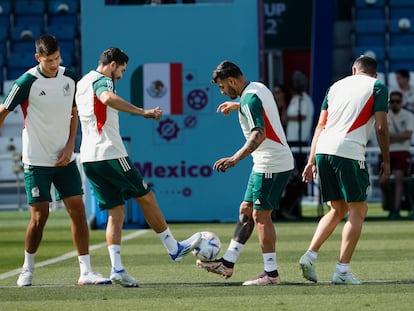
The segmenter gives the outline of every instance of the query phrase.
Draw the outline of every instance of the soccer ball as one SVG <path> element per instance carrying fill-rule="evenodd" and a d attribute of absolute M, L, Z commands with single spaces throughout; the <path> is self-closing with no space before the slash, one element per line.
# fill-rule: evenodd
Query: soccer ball
<path fill-rule="evenodd" d="M 215 259 L 219 253 L 221 249 L 221 243 L 219 238 L 215 233 L 208 231 L 204 231 L 202 232 L 201 233 L 201 240 L 199 244 L 192 252 L 195 257 L 203 261 L 211 261 Z"/>

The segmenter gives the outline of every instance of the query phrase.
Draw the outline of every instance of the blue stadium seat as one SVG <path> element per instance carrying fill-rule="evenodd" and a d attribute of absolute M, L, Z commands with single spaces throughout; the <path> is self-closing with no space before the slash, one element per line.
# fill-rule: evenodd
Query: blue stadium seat
<path fill-rule="evenodd" d="M 11 1 L 2 1 L 2 3 L 0 5 L 0 15 L 9 15 L 11 12 Z"/>
<path fill-rule="evenodd" d="M 9 55 L 7 63 L 7 79 L 9 80 L 13 80 L 17 78 L 21 75 L 27 70 L 37 64 L 37 62 L 34 56 L 34 52 L 30 53 L 26 52 L 11 52 Z"/>
<path fill-rule="evenodd" d="M 366 45 L 363 45 L 359 46 L 355 46 L 354 49 L 353 54 L 354 52 L 354 58 L 356 58 L 362 55 L 365 55 L 370 56 L 376 59 L 377 61 L 378 66 L 377 71 L 380 72 L 385 72 L 386 54 L 384 45 L 378 46 Z"/>
<path fill-rule="evenodd" d="M 35 50 L 34 43 L 35 39 L 41 35 L 42 31 L 41 26 L 33 26 L 29 27 L 21 26 L 17 26 L 12 29 L 10 41 L 10 50 L 13 52 L 29 52 L 33 54 Z"/>
<path fill-rule="evenodd" d="M 409 28 L 405 29 L 401 29 L 399 26 L 400 19 L 398 19 L 390 20 L 389 25 L 389 37 L 390 41 L 389 42 L 391 46 L 394 45 L 401 45 L 414 44 L 414 17 L 410 18 L 412 19 L 407 19 L 411 25 Z"/>
<path fill-rule="evenodd" d="M 386 38 L 385 34 L 386 28 L 386 24 L 385 20 L 381 19 L 370 19 L 366 20 L 358 20 L 354 21 L 354 44 L 358 46 L 359 45 L 365 45 L 363 46 L 369 45 L 380 46 L 380 45 L 384 46 Z"/>
<path fill-rule="evenodd" d="M 75 41 L 72 39 L 68 40 L 59 40 L 59 44 L 61 52 L 62 53 L 71 54 L 69 55 L 74 55 L 75 53 Z"/>
<path fill-rule="evenodd" d="M 9 2 L 5 2 L 0 4 L 1 9 L 0 12 L 0 28 L 4 28 L 8 30 L 10 29 L 11 23 L 10 15 L 11 9 L 11 3 Z"/>
<path fill-rule="evenodd" d="M 13 25 L 16 26 L 27 26 L 25 27 L 32 26 L 41 26 L 41 28 L 44 28 L 45 24 L 45 17 L 43 14 L 23 15 L 15 14 L 14 17 L 14 21 Z"/>
<path fill-rule="evenodd" d="M 47 20 L 47 25 L 74 25 L 79 26 L 78 14 L 77 13 L 75 14 L 49 14 Z"/>
<path fill-rule="evenodd" d="M 395 71 L 399 69 L 404 68 L 410 71 L 414 71 L 414 46 L 410 45 L 396 45 L 394 46 L 390 46 L 389 49 L 389 71 Z"/>
<path fill-rule="evenodd" d="M 73 54 L 62 51 L 61 54 L 61 58 L 62 60 L 61 65 L 66 67 L 68 68 L 72 68 L 73 64 Z"/>
<path fill-rule="evenodd" d="M 0 42 L 4 42 L 8 39 L 9 35 L 8 30 L 6 27 L 1 27 L 0 25 Z"/>
<path fill-rule="evenodd" d="M 373 3 L 369 3 L 373 1 L 360 0 L 356 0 L 355 5 L 353 9 L 354 19 L 356 20 L 377 19 L 381 19 L 385 20 L 386 16 L 386 9 L 385 0 L 378 0 Z"/>
<path fill-rule="evenodd" d="M 11 32 L 11 40 L 19 41 L 20 40 L 30 40 L 30 38 L 25 38 L 25 34 L 30 35 L 31 35 L 31 39 L 35 39 L 42 34 L 42 27 L 37 25 L 29 25 L 27 26 L 19 26 L 13 27 L 12 31 Z"/>
<path fill-rule="evenodd" d="M 17 15 L 34 15 L 36 14 L 40 15 L 46 12 L 46 1 L 42 0 L 14 0 L 14 13 Z"/>
<path fill-rule="evenodd" d="M 356 46 L 354 49 L 354 54 L 355 58 L 359 57 L 361 55 L 369 55 L 376 59 L 378 61 L 384 61 L 386 55 L 384 46 L 375 46 L 368 45 L 364 46 Z"/>
<path fill-rule="evenodd" d="M 77 30 L 76 25 L 66 24 L 55 24 L 51 25 L 47 25 L 46 31 L 50 34 L 54 35 L 59 41 L 62 40 L 73 40 L 76 38 L 77 34 Z"/>
<path fill-rule="evenodd" d="M 49 0 L 48 3 L 48 8 L 47 10 L 49 14 L 76 14 L 79 10 L 79 1 L 77 0 Z"/>
<path fill-rule="evenodd" d="M 13 52 L 25 52 L 34 54 L 35 52 L 35 41 L 34 39 L 32 40 L 21 40 L 11 41 L 10 44 L 10 51 Z"/>

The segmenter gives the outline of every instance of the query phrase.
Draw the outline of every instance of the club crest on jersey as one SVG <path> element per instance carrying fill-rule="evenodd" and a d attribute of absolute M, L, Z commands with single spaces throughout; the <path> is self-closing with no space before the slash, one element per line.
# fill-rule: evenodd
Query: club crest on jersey
<path fill-rule="evenodd" d="M 65 86 L 64 84 L 63 91 L 63 95 L 66 96 L 71 96 L 71 92 L 69 83 L 68 82 Z"/>

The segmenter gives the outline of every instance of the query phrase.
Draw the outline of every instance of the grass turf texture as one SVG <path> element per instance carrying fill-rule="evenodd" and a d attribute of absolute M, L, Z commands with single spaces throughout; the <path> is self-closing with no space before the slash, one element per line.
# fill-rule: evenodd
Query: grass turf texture
<path fill-rule="evenodd" d="M 414 255 L 414 227 L 412 221 L 398 221 L 378 220 L 387 215 L 376 205 L 370 205 L 369 216 L 365 224 L 362 236 L 352 262 L 352 269 L 365 284 L 358 286 L 336 286 L 329 283 L 338 256 L 340 235 L 342 223 L 322 248 L 317 263 L 317 269 L 320 281 L 317 285 L 307 282 L 302 277 L 298 265 L 298 260 L 307 247 L 316 226 L 316 219 L 310 217 L 303 222 L 275 222 L 278 238 L 277 246 L 278 264 L 282 280 L 282 286 L 242 287 L 240 283 L 262 272 L 263 265 L 256 234 L 252 236 L 238 260 L 233 277 L 226 280 L 196 267 L 194 257 L 190 254 L 180 263 L 173 263 L 155 233 L 149 230 L 142 235 L 124 242 L 122 250 L 123 262 L 128 272 L 142 282 L 141 288 L 123 288 L 117 285 L 80 287 L 75 284 L 80 273 L 76 257 L 35 269 L 32 288 L 16 288 L 17 275 L 0 278 L 0 310 L 110 310 L 114 309 L 125 310 L 270 310 L 412 310 L 414 302 L 414 277 L 412 267 Z M 29 212 L 0 212 L 0 276 L 19 267 L 23 261 L 24 238 L 26 225 L 29 218 Z M 70 223 L 65 211 L 51 212 L 36 259 L 37 263 L 74 251 L 70 233 Z M 222 255 L 228 244 L 235 224 L 200 223 L 196 224 L 169 224 L 175 236 L 179 241 L 198 231 L 210 230 L 217 233 L 223 244 Z M 94 270 L 109 277 L 110 263 L 106 247 L 91 250 L 91 262 Z M 90 232 L 90 245 L 104 243 L 105 232 L 100 230 Z M 305 207 L 304 214 L 311 216 L 315 208 Z M 125 237 L 135 230 L 124 230 Z"/>

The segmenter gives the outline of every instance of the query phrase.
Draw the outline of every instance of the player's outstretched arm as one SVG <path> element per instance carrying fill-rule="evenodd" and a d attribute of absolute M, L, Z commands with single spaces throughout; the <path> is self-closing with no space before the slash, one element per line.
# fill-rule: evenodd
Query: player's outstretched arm
<path fill-rule="evenodd" d="M 217 112 L 220 112 L 225 116 L 229 115 L 230 112 L 234 110 L 238 110 L 240 106 L 240 104 L 241 103 L 237 102 L 226 101 L 219 105 L 217 109 Z"/>

